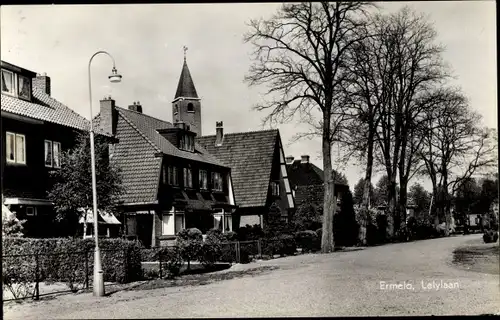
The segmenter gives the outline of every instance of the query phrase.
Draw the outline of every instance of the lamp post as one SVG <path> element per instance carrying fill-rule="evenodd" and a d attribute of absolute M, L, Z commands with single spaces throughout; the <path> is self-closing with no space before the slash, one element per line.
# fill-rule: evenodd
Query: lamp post
<path fill-rule="evenodd" d="M 94 129 L 92 119 L 92 100 L 91 77 L 91 64 L 94 57 L 100 54 L 105 54 L 111 58 L 113 62 L 112 74 L 108 78 L 113 84 L 121 81 L 122 76 L 118 74 L 115 65 L 115 60 L 110 54 L 105 51 L 98 51 L 90 58 L 88 66 L 89 95 L 90 111 L 90 136 L 91 158 L 92 184 L 93 207 L 94 215 L 94 234 L 95 242 L 93 280 L 93 296 L 104 296 L 105 293 L 104 288 L 104 280 L 98 238 L 98 222 L 97 199 L 96 180 L 95 161 L 94 138 Z"/>

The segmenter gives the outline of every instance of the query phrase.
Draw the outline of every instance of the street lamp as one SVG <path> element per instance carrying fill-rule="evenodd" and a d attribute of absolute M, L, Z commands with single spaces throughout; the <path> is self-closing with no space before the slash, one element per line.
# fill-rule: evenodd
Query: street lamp
<path fill-rule="evenodd" d="M 113 62 L 112 74 L 108 77 L 111 83 L 116 83 L 121 81 L 122 76 L 118 74 L 115 65 L 115 60 L 110 54 L 105 51 L 98 51 L 90 58 L 88 66 L 89 95 L 90 111 L 90 136 L 91 158 L 92 184 L 93 207 L 94 215 L 94 235 L 95 241 L 94 262 L 93 285 L 93 296 L 104 296 L 105 292 L 104 287 L 104 280 L 98 238 L 98 222 L 97 199 L 96 181 L 95 162 L 94 139 L 94 129 L 92 119 L 92 101 L 91 78 L 91 63 L 94 57 L 100 54 L 105 54 L 111 58 Z"/>

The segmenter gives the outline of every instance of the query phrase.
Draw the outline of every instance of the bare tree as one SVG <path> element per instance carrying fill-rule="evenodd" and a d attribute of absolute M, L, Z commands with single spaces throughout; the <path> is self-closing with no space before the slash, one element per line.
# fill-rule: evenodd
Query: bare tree
<path fill-rule="evenodd" d="M 249 22 L 250 32 L 245 35 L 245 42 L 250 43 L 255 47 L 253 63 L 245 80 L 251 85 L 267 84 L 268 88 L 267 95 L 272 98 L 264 104 L 256 106 L 256 110 L 266 110 L 270 113 L 264 120 L 268 122 L 286 122 L 298 115 L 307 120 L 315 119 L 319 114 L 314 133 L 321 132 L 323 167 L 325 177 L 324 208 L 322 242 L 322 252 L 332 252 L 334 247 L 333 230 L 333 216 L 335 209 L 333 178 L 331 174 L 332 170 L 331 147 L 346 117 L 343 84 L 346 78 L 345 65 L 346 52 L 348 48 L 367 36 L 357 31 L 365 26 L 368 4 L 356 2 L 313 3 L 285 4 L 268 20 L 253 20 Z"/>
<path fill-rule="evenodd" d="M 401 220 L 401 213 L 406 212 L 407 192 L 408 181 L 417 171 L 419 158 L 414 156 L 422 142 L 417 138 L 416 129 L 420 114 L 426 105 L 418 102 L 419 96 L 429 88 L 436 85 L 446 78 L 446 69 L 441 60 L 442 47 L 435 44 L 436 33 L 426 18 L 406 7 L 393 14 L 379 14 L 375 16 L 368 32 L 371 36 L 349 48 L 350 74 L 348 92 L 355 115 L 350 118 L 352 122 L 351 129 L 347 136 L 347 145 L 357 149 L 366 156 L 365 186 L 363 203 L 364 211 L 368 210 L 369 188 L 374 163 L 382 165 L 389 180 L 387 195 L 388 236 L 392 237 Z M 399 206 L 396 200 L 396 191 L 398 172 L 400 185 Z"/>
<path fill-rule="evenodd" d="M 497 164 L 497 146 L 494 139 L 495 132 L 481 127 L 480 123 L 481 117 L 475 112 L 470 109 L 467 99 L 458 88 L 441 88 L 429 94 L 428 100 L 433 101 L 433 108 L 426 109 L 425 126 L 421 128 L 423 144 L 424 148 L 418 153 L 425 163 L 426 172 L 432 181 L 435 204 L 434 210 L 435 218 L 435 224 L 439 223 L 440 218 L 445 220 L 447 235 L 451 221 L 450 204 L 450 194 L 454 194 L 458 189 L 476 173 L 483 168 L 490 167 Z"/>

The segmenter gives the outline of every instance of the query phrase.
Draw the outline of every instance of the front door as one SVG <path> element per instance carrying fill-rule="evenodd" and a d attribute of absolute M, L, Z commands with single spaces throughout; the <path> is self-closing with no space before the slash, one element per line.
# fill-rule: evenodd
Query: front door
<path fill-rule="evenodd" d="M 153 215 L 148 214 L 138 215 L 140 214 L 136 215 L 137 223 L 136 228 L 138 240 L 145 246 L 143 247 L 149 248 L 151 247 L 152 231 Z"/>

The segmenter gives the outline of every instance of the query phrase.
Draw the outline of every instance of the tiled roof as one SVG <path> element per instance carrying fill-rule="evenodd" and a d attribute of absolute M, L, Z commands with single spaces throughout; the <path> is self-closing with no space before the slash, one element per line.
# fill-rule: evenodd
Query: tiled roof
<path fill-rule="evenodd" d="M 174 99 L 180 97 L 198 98 L 198 97 L 189 69 L 185 60 L 184 61 L 184 62 L 179 81 L 178 85 Z"/>
<path fill-rule="evenodd" d="M 317 205 L 322 205 L 324 200 L 324 188 L 323 184 L 319 184 L 315 185 L 300 185 L 296 187 L 295 192 L 295 199 L 298 206 L 300 206 L 303 202 L 308 201 Z M 347 192 L 349 188 L 347 185 L 341 184 L 335 184 L 335 194 L 337 195 L 343 192 Z M 340 200 L 342 197 L 340 195 Z"/>
<path fill-rule="evenodd" d="M 33 89 L 33 102 L 30 102 L 1 93 L 1 110 L 4 112 L 9 112 L 14 114 L 48 122 L 85 131 L 89 130 L 90 122 L 82 116 L 77 113 L 70 108 L 43 92 L 34 88 Z M 100 130 L 95 133 L 103 134 Z"/>
<path fill-rule="evenodd" d="M 227 134 L 224 135 L 222 146 L 215 146 L 215 136 L 205 136 L 197 138 L 197 142 L 202 145 L 210 153 L 214 155 L 223 163 L 227 166 L 231 167 L 231 173 L 236 205 L 243 207 L 265 206 L 267 195 L 271 172 L 273 158 L 279 137 L 279 130 L 266 130 L 241 133 Z"/>
<path fill-rule="evenodd" d="M 220 166 L 224 166 L 223 164 L 205 150 L 200 145 L 195 143 L 195 152 L 184 151 L 179 149 L 175 146 L 158 132 L 157 129 L 165 129 L 174 127 L 171 123 L 137 112 L 117 107 L 118 112 L 122 116 L 138 129 L 154 146 L 158 152 L 186 159 L 208 163 Z"/>
<path fill-rule="evenodd" d="M 156 149 L 146 140 L 144 136 L 139 134 L 136 128 L 120 116 L 117 122 L 116 138 L 120 141 L 116 144 L 112 159 L 118 166 L 121 170 L 122 184 L 124 192 L 121 196 L 121 200 L 124 204 L 137 203 L 149 203 L 157 200 L 157 195 L 162 159 L 159 157 L 155 157 Z"/>
<path fill-rule="evenodd" d="M 148 203 L 157 200 L 157 195 L 162 161 L 160 157 L 155 157 L 155 154 L 160 152 L 169 155 L 191 160 L 208 163 L 220 166 L 225 166 L 200 146 L 195 143 L 195 152 L 187 152 L 179 149 L 157 132 L 157 129 L 174 128 L 171 123 L 138 112 L 116 107 L 118 114 L 116 137 L 119 141 L 116 147 L 113 158 L 121 169 L 122 181 L 125 192 L 122 196 L 123 203 Z M 98 128 L 100 124 L 100 113 L 94 120 L 94 125 Z"/>
<path fill-rule="evenodd" d="M 322 184 L 324 179 L 323 171 L 315 165 L 311 163 L 301 163 L 301 160 L 296 160 L 291 164 L 287 164 L 288 177 L 292 188 L 295 186 L 302 186 Z"/>

